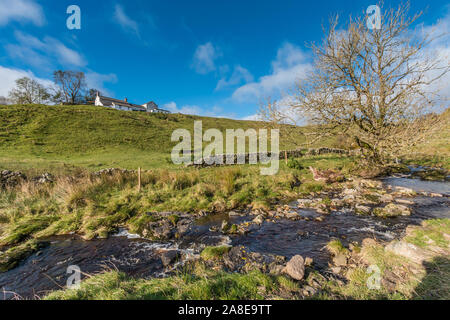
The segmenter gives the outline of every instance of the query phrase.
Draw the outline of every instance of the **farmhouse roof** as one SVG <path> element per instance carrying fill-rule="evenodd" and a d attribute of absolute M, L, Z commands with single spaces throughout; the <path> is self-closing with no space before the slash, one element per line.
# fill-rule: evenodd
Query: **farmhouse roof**
<path fill-rule="evenodd" d="M 120 106 L 123 106 L 131 108 L 135 108 L 145 110 L 147 109 L 142 106 L 130 103 L 126 101 L 112 98 L 101 96 L 99 96 L 100 100 L 103 105 L 110 105 L 113 103 Z"/>

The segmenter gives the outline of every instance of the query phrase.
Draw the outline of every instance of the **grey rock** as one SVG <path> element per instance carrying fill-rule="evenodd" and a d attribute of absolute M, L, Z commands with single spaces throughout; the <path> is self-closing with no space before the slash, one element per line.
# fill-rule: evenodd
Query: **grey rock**
<path fill-rule="evenodd" d="M 391 217 L 398 216 L 408 216 L 411 214 L 411 210 L 407 207 L 403 205 L 392 203 L 390 203 L 380 210 L 378 211 L 378 215 Z"/>
<path fill-rule="evenodd" d="M 254 220 L 253 218 L 253 222 L 257 224 L 261 224 L 264 222 L 264 218 L 263 215 L 258 215 Z"/>
<path fill-rule="evenodd" d="M 181 255 L 180 254 L 177 250 L 170 250 L 168 251 L 164 251 L 161 255 L 161 260 L 164 266 L 166 267 L 175 262 L 179 259 Z"/>
<path fill-rule="evenodd" d="M 305 262 L 302 256 L 301 255 L 297 255 L 293 257 L 292 257 L 286 266 L 285 271 L 289 276 L 296 280 L 302 280 L 304 276 L 305 272 Z"/>
<path fill-rule="evenodd" d="M 223 220 L 221 226 L 220 230 L 225 233 L 226 232 L 230 229 L 230 226 L 228 222 L 229 221 Z"/>
<path fill-rule="evenodd" d="M 35 176 L 37 177 L 32 178 L 32 181 L 38 184 L 44 184 L 53 182 L 54 180 L 53 176 L 49 173 L 45 173 L 39 176 Z"/>
<path fill-rule="evenodd" d="M 334 257 L 333 258 L 333 264 L 338 267 L 341 267 L 346 266 L 348 261 L 346 256 L 343 254 L 339 254 Z"/>
<path fill-rule="evenodd" d="M 359 214 L 366 215 L 370 214 L 371 210 L 371 208 L 367 206 L 361 205 L 356 205 L 355 208 L 356 213 Z"/>

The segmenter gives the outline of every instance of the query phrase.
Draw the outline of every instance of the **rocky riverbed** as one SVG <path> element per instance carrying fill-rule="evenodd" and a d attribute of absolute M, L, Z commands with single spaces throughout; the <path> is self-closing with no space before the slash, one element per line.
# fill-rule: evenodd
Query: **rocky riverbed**
<path fill-rule="evenodd" d="M 450 183 L 414 179 L 410 176 L 400 176 L 377 180 L 356 179 L 339 184 L 334 188 L 325 192 L 314 193 L 285 205 L 279 205 L 268 211 L 248 209 L 217 214 L 209 214 L 203 217 L 176 212 L 148 213 L 155 217 L 139 235 L 133 235 L 122 229 L 108 238 L 85 241 L 74 235 L 41 239 L 45 246 L 11 270 L 0 274 L 0 299 L 25 298 L 30 299 L 40 297 L 51 291 L 65 286 L 68 276 L 67 269 L 71 264 L 80 267 L 84 276 L 112 269 L 122 271 L 137 277 L 166 277 L 189 261 L 201 259 L 200 253 L 207 246 L 230 246 L 219 261 L 206 261 L 212 267 L 219 267 L 229 271 L 245 272 L 254 269 L 275 274 L 285 272 L 295 279 L 303 277 L 301 265 L 309 266 L 323 273 L 339 274 L 341 267 L 350 262 L 345 259 L 325 248 L 332 239 L 339 239 L 343 245 L 349 247 L 360 244 L 367 238 L 386 243 L 404 236 L 408 226 L 421 224 L 424 220 L 436 218 L 450 218 Z"/>

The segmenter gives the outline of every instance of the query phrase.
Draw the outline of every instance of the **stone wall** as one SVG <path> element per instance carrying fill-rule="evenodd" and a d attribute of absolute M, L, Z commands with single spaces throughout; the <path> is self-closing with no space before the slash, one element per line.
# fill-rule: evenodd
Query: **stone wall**
<path fill-rule="evenodd" d="M 250 159 L 255 160 L 259 162 L 264 162 L 270 159 L 271 152 L 268 156 L 266 153 L 247 153 L 243 154 L 233 154 L 229 155 L 225 154 L 217 155 L 210 157 L 204 158 L 201 163 L 197 164 L 191 164 L 190 166 L 202 167 L 215 166 L 230 165 L 226 162 L 232 163 L 231 165 L 241 164 L 244 163 L 248 164 Z M 279 152 L 278 157 L 280 160 L 284 159 L 287 154 L 287 158 L 299 158 L 305 156 L 315 155 L 334 154 L 349 154 L 350 152 L 346 150 L 333 148 L 316 148 L 318 149 L 298 150 L 288 150 Z M 240 163 L 237 161 L 240 160 Z"/>

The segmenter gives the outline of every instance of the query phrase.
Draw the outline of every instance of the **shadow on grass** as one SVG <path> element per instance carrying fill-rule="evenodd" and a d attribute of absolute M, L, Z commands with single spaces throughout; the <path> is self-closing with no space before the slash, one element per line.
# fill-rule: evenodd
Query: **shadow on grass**
<path fill-rule="evenodd" d="M 428 300 L 450 300 L 450 259 L 446 257 L 437 257 L 431 261 L 422 263 L 426 270 L 426 274 L 419 285 L 416 287 L 415 292 L 416 293 L 413 299 Z"/>

